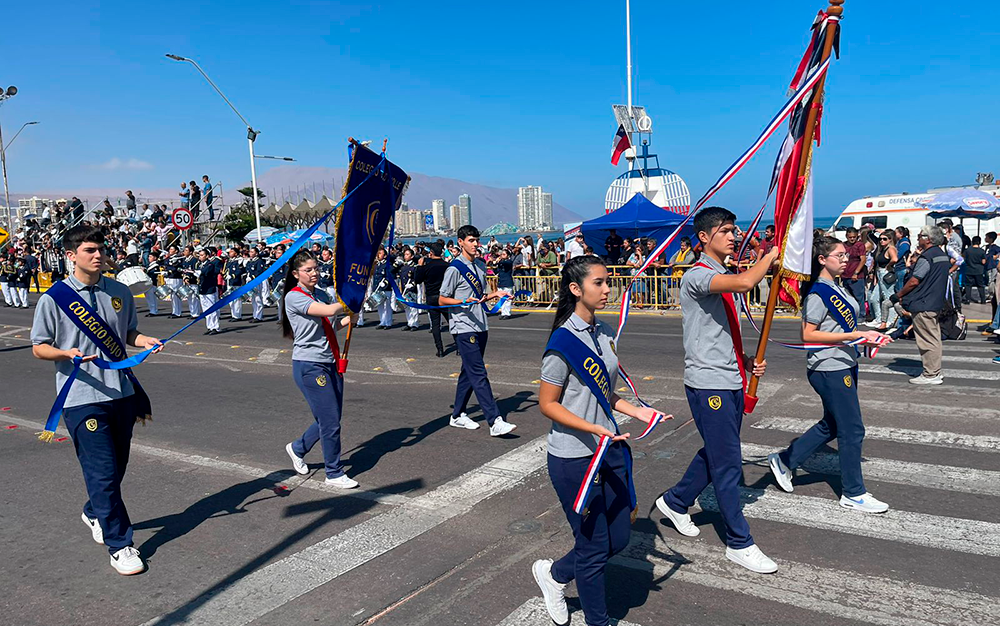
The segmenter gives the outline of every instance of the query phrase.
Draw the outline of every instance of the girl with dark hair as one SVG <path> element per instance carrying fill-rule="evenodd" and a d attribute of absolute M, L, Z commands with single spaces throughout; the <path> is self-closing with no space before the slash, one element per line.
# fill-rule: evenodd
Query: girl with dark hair
<path fill-rule="evenodd" d="M 627 445 L 628 433 L 620 433 L 611 415 L 611 408 L 647 423 L 659 413 L 651 408 L 634 406 L 615 394 L 618 363 L 611 327 L 596 318 L 596 311 L 605 308 L 610 291 L 607 268 L 598 256 L 573 257 L 563 268 L 557 309 L 552 332 L 542 361 L 539 405 L 541 413 L 553 421 L 548 437 L 548 473 L 574 534 L 575 546 L 559 560 L 537 560 L 531 570 L 542 592 L 550 617 L 558 624 L 570 623 L 563 588 L 574 579 L 587 625 L 606 626 L 609 622 L 605 598 L 604 570 L 609 558 L 627 546 L 637 504 L 631 476 L 631 453 Z M 608 446 L 602 461 L 596 468 L 589 467 L 597 449 Z M 592 487 L 581 499 L 578 495 L 584 482 Z"/>
<path fill-rule="evenodd" d="M 811 386 L 821 396 L 824 412 L 824 418 L 782 451 L 768 455 L 769 466 L 780 488 L 787 492 L 793 492 L 792 480 L 794 469 L 800 466 L 820 447 L 837 438 L 842 482 L 840 506 L 868 513 L 884 513 L 890 507 L 867 492 L 862 476 L 861 461 L 862 444 L 865 432 L 858 397 L 858 374 L 857 351 L 853 346 L 835 346 L 809 352 L 807 358 L 807 377 Z M 836 281 L 845 271 L 849 257 L 844 244 L 831 236 L 814 239 L 812 279 L 804 298 L 802 330 L 802 341 L 833 344 L 864 338 L 874 341 L 887 339 L 880 332 L 857 330 L 859 304 L 848 291 L 837 285 Z"/>
<path fill-rule="evenodd" d="M 895 245 L 896 241 L 895 231 L 891 229 L 886 229 L 878 235 L 878 245 L 874 252 L 874 261 L 875 271 L 872 277 L 872 285 L 869 294 L 869 305 L 875 316 L 873 321 L 864 325 L 875 327 L 880 331 L 885 331 L 887 327 L 895 326 L 896 314 L 891 305 L 890 298 L 895 292 L 896 279 L 895 266 L 898 260 L 898 253 Z"/>
<path fill-rule="evenodd" d="M 340 427 L 343 399 L 343 375 L 336 330 L 349 326 L 351 317 L 345 317 L 332 324 L 328 318 L 342 314 L 345 310 L 341 303 L 332 303 L 326 291 L 316 288 L 319 278 L 318 264 L 312 254 L 305 250 L 299 250 L 290 260 L 287 267 L 280 307 L 284 312 L 280 322 L 283 336 L 293 340 L 293 378 L 307 400 L 315 420 L 299 439 L 286 445 L 286 450 L 296 472 L 304 475 L 309 471 L 303 457 L 321 439 L 326 473 L 326 484 L 345 489 L 358 488 L 358 483 L 345 474 L 341 461 L 341 431 Z"/>

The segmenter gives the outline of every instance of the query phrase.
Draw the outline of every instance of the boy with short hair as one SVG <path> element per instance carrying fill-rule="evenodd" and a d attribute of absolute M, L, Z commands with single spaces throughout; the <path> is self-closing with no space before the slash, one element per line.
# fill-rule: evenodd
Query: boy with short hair
<path fill-rule="evenodd" d="M 63 238 L 67 256 L 74 266 L 73 273 L 41 296 L 37 304 L 31 332 L 32 352 L 36 358 L 55 362 L 57 393 L 75 369 L 74 359 L 80 356 L 82 376 L 77 377 L 66 397 L 62 416 L 72 439 L 83 473 L 89 498 L 84 506 L 82 517 L 95 542 L 108 546 L 111 564 L 119 574 L 128 575 L 141 573 L 146 568 L 132 541 L 132 525 L 122 499 L 120 486 L 127 466 L 133 427 L 137 418 L 145 418 L 149 414 L 148 400 L 135 378 L 126 370 L 102 369 L 90 362 L 99 357 L 110 361 L 124 358 L 124 343 L 142 349 L 161 348 L 161 341 L 138 333 L 135 304 L 128 287 L 101 274 L 105 259 L 104 235 L 99 228 L 82 225 L 69 230 Z"/>
<path fill-rule="evenodd" d="M 732 293 L 748 293 L 762 280 L 780 252 L 779 246 L 773 247 L 753 266 L 741 274 L 730 274 L 724 265 L 724 259 L 735 252 L 735 215 L 722 207 L 707 207 L 694 216 L 694 231 L 704 251 L 698 263 L 684 274 L 680 287 L 685 357 L 684 385 L 695 423 L 704 441 L 681 480 L 656 500 L 656 506 L 681 534 L 693 537 L 700 533 L 687 512 L 708 485 L 712 483 L 726 528 L 727 558 L 757 573 L 774 573 L 778 567 L 756 547 L 741 509 L 739 484 L 742 474 L 740 431 L 745 405 L 746 380 L 749 372 L 761 377 L 766 369 L 766 361 L 758 363 L 743 353 L 738 314 Z"/>
<path fill-rule="evenodd" d="M 476 429 L 480 427 L 464 413 L 473 391 L 490 427 L 490 436 L 507 435 L 517 427 L 501 417 L 494 398 L 483 359 L 488 337 L 487 314 L 483 302 L 506 294 L 502 291 L 485 292 L 486 279 L 485 272 L 474 262 L 479 253 L 479 230 L 467 224 L 458 230 L 458 246 L 462 252 L 453 261 L 445 273 L 438 300 L 440 305 L 453 305 L 464 304 L 469 305 L 449 310 L 449 328 L 462 360 L 462 369 L 458 382 L 454 407 L 449 425 L 457 428 Z"/>

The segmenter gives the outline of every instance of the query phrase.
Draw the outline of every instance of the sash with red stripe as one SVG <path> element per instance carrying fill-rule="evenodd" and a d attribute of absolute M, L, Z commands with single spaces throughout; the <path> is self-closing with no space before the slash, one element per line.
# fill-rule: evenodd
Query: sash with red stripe
<path fill-rule="evenodd" d="M 321 323 L 337 368 L 337 371 L 342 374 L 341 365 L 342 361 L 340 355 L 339 344 L 332 324 L 327 317 L 323 316 L 321 319 Z M 315 296 L 296 286 L 290 290 L 303 294 L 315 301 L 318 302 Z"/>

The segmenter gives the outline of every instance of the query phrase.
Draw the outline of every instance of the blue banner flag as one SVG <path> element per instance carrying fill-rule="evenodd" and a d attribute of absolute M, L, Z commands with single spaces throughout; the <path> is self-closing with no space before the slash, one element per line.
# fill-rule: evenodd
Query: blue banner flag
<path fill-rule="evenodd" d="M 333 282 L 338 299 L 351 313 L 361 311 L 377 251 L 380 247 L 393 214 L 400 206 L 404 190 L 409 178 L 403 170 L 364 146 L 356 145 L 352 153 L 350 167 L 344 191 L 346 198 L 335 222 L 335 251 L 333 265 Z M 367 179 L 367 184 L 360 188 L 358 186 Z"/>

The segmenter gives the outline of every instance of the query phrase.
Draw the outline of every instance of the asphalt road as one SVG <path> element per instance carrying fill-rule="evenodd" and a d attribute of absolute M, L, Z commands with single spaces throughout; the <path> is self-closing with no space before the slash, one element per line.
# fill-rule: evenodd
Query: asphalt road
<path fill-rule="evenodd" d="M 345 396 L 344 455 L 348 473 L 362 483 L 362 490 L 348 493 L 324 487 L 320 449 L 309 455 L 311 476 L 294 475 L 283 449 L 312 419 L 291 377 L 290 347 L 273 324 L 223 323 L 223 334 L 206 338 L 200 324 L 136 370 L 154 403 L 155 421 L 136 430 L 124 494 L 149 571 L 131 578 L 117 575 L 78 517 L 86 493 L 69 439 L 42 445 L 35 437 L 55 395 L 52 366 L 32 358 L 28 338 L 32 312 L 2 308 L 0 314 L 0 520 L 3 524 L 0 623 L 20 626 L 64 624 L 346 625 L 549 625 L 528 568 L 535 559 L 559 557 L 573 541 L 545 472 L 544 441 L 548 421 L 536 410 L 538 365 L 552 315 L 539 312 L 492 324 L 486 362 L 501 409 L 519 429 L 505 439 L 447 427 L 460 360 L 453 351 L 438 360 L 429 333 L 401 333 L 402 314 L 394 330 L 359 329 L 353 340 Z M 840 482 L 835 445 L 816 457 L 798 477 L 793 495 L 778 490 L 761 458 L 799 434 L 822 415 L 818 399 L 805 380 L 803 355 L 772 346 L 758 409 L 744 421 L 745 511 L 758 545 L 780 565 L 775 576 L 754 575 L 725 560 L 721 524 L 709 489 L 692 517 L 704 532 L 696 539 L 683 538 L 650 507 L 654 499 L 677 480 L 701 442 L 683 397 L 680 319 L 676 317 L 634 315 L 618 350 L 645 397 L 677 417 L 634 446 L 640 510 L 629 547 L 609 568 L 609 608 L 623 625 L 811 624 L 963 625 L 1000 623 L 1000 427 L 1000 368 L 990 361 L 1000 350 L 977 334 L 945 345 L 946 386 L 916 388 L 905 380 L 920 367 L 913 342 L 896 343 L 862 366 L 860 390 L 868 433 L 864 451 L 867 486 L 894 508 L 885 516 L 867 516 L 838 508 Z M 164 337 L 178 326 L 176 319 L 140 318 L 143 333 Z M 796 322 L 777 321 L 776 337 L 794 340 Z M 567 589 L 575 624 L 583 624 L 573 586 Z M 743 327 L 749 350 L 755 342 L 752 329 Z"/>

